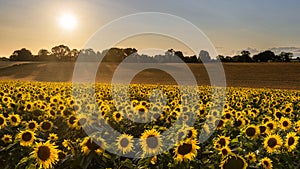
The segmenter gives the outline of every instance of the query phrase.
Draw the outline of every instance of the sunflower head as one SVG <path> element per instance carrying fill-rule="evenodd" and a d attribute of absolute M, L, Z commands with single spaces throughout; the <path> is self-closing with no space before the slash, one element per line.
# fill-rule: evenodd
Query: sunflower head
<path fill-rule="evenodd" d="M 257 126 L 253 125 L 249 125 L 245 130 L 244 132 L 247 137 L 252 139 L 257 137 L 259 133 L 259 128 Z"/>
<path fill-rule="evenodd" d="M 17 136 L 17 137 L 20 141 L 20 145 L 23 146 L 28 146 L 32 145 L 33 141 L 34 143 L 35 137 L 35 133 L 33 131 L 29 130 L 24 130 L 26 131 L 21 131 Z"/>
<path fill-rule="evenodd" d="M 10 114 L 8 118 L 9 118 L 10 124 L 13 126 L 18 126 L 21 122 L 21 117 L 17 114 Z"/>
<path fill-rule="evenodd" d="M 268 153 L 272 153 L 278 151 L 282 144 L 282 140 L 280 136 L 277 134 L 271 134 L 273 135 L 269 135 L 265 138 L 264 143 L 264 147 L 267 151 Z"/>
<path fill-rule="evenodd" d="M 285 131 L 289 129 L 291 127 L 292 123 L 290 119 L 285 117 L 283 117 L 282 119 L 281 117 L 279 124 L 280 122 L 280 125 L 281 129 Z"/>
<path fill-rule="evenodd" d="M 52 144 L 48 141 L 44 143 L 41 142 L 36 144 L 34 150 L 31 154 L 36 160 L 37 164 L 41 167 L 39 168 L 44 168 L 49 169 L 47 168 L 52 168 L 53 165 L 59 160 L 58 155 L 59 150 L 56 148 L 58 147 L 53 144 Z"/>
<path fill-rule="evenodd" d="M 145 156 L 146 155 L 151 155 L 158 154 L 161 150 L 162 144 L 162 140 L 159 132 L 154 129 L 150 129 L 152 130 L 146 130 L 142 135 L 140 138 L 140 143 L 142 147 Z"/>
<path fill-rule="evenodd" d="M 29 121 L 29 123 L 28 121 L 26 126 L 28 130 L 35 131 L 38 127 L 38 123 L 36 121 L 32 120 Z"/>
<path fill-rule="evenodd" d="M 7 144 L 12 142 L 12 136 L 8 134 L 5 134 L 2 138 L 1 140 L 5 143 Z"/>
<path fill-rule="evenodd" d="M 39 128 L 40 126 L 40 130 L 43 132 L 47 132 L 51 130 L 53 126 L 53 123 L 51 121 L 47 120 L 46 120 L 42 122 L 41 121 Z"/>
<path fill-rule="evenodd" d="M 260 160 L 260 162 L 261 166 L 265 169 L 272 169 L 273 168 L 272 161 L 270 158 L 266 157 L 264 157 L 264 158 Z"/>
<path fill-rule="evenodd" d="M 120 135 L 117 139 L 117 144 L 118 150 L 124 154 L 125 154 L 131 151 L 133 147 L 133 136 L 127 134 L 124 134 Z"/>
<path fill-rule="evenodd" d="M 238 155 L 232 154 L 230 155 L 229 155 L 221 162 L 220 167 L 222 169 L 245 169 L 249 166 L 248 165 L 244 158 Z"/>
<path fill-rule="evenodd" d="M 249 153 L 245 156 L 247 159 L 248 160 L 252 163 L 255 163 L 256 161 L 256 154 L 252 152 Z"/>
<path fill-rule="evenodd" d="M 291 152 L 296 149 L 296 148 L 298 144 L 299 136 L 295 136 L 298 134 L 294 132 L 289 132 L 287 135 L 285 142 L 285 147 L 287 148 L 288 152 Z"/>
<path fill-rule="evenodd" d="M 7 123 L 6 122 L 6 118 L 2 115 L 4 114 L 0 114 L 0 129 L 1 129 L 5 127 Z"/>
<path fill-rule="evenodd" d="M 192 139 L 188 139 L 183 141 L 182 141 L 179 143 L 177 145 L 174 150 L 175 156 L 174 155 L 175 161 L 180 163 L 184 161 L 189 161 L 194 159 L 197 155 L 197 150 L 201 148 L 197 145 L 199 143 L 196 140 Z"/>

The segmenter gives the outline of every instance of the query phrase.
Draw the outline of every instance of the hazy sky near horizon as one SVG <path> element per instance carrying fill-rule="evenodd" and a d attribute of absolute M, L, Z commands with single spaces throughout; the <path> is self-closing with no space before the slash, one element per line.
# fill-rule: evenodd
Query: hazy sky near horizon
<path fill-rule="evenodd" d="M 234 51 L 249 48 L 262 49 L 266 49 L 274 47 L 300 47 L 300 9 L 300 0 L 253 0 L 249 1 L 233 0 L 229 1 L 219 0 L 189 0 L 185 1 L 179 0 L 166 0 L 162 1 L 154 0 L 88 0 L 84 1 L 80 0 L 54 0 L 50 1 L 32 0 L 0 0 L 0 56 L 7 56 L 11 55 L 13 51 L 24 47 L 31 50 L 34 55 L 42 48 L 50 50 L 54 45 L 65 44 L 72 48 L 76 48 L 81 49 L 88 40 L 99 28 L 108 23 L 123 16 L 140 12 L 160 12 L 167 13 L 181 17 L 189 21 L 195 25 L 205 33 L 217 50 L 219 54 L 230 55 Z M 70 14 L 77 20 L 77 26 L 71 30 L 63 29 L 58 21 L 66 14 Z M 139 43 L 121 44 L 125 47 L 135 47 L 138 49 L 147 46 L 147 42 L 137 42 Z M 171 43 L 162 45 L 162 48 L 172 48 L 178 49 Z M 138 24 L 149 24 L 149 21 L 145 20 Z M 133 44 L 137 46 L 129 46 Z"/>

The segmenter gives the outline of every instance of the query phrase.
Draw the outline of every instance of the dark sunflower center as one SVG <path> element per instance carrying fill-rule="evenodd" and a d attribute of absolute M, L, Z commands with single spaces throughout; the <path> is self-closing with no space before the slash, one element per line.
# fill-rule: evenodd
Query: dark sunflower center
<path fill-rule="evenodd" d="M 51 110 L 50 109 L 50 113 L 53 117 L 54 116 L 56 115 L 55 111 Z"/>
<path fill-rule="evenodd" d="M 268 167 L 269 166 L 269 162 L 267 161 L 262 162 L 264 163 L 264 165 Z"/>
<path fill-rule="evenodd" d="M 12 122 L 16 123 L 17 122 L 17 118 L 14 116 L 12 116 L 11 119 Z"/>
<path fill-rule="evenodd" d="M 215 122 L 215 126 L 220 127 L 222 127 L 224 123 L 224 121 L 222 120 L 216 120 Z"/>
<path fill-rule="evenodd" d="M 273 123 L 268 123 L 267 126 L 270 127 L 268 128 L 272 130 L 274 127 Z"/>
<path fill-rule="evenodd" d="M 249 158 L 251 160 L 254 158 L 250 155 Z"/>
<path fill-rule="evenodd" d="M 226 145 L 226 140 L 223 138 L 221 138 L 218 143 L 222 146 L 222 147 Z"/>
<path fill-rule="evenodd" d="M 247 128 L 246 131 L 246 135 L 251 137 L 255 135 L 256 134 L 256 130 L 254 128 L 250 127 L 251 128 Z"/>
<path fill-rule="evenodd" d="M 282 116 L 283 115 L 279 112 L 277 112 L 276 115 L 276 117 L 280 119 Z"/>
<path fill-rule="evenodd" d="M 94 151 L 92 150 L 97 150 L 99 147 L 100 146 L 95 143 L 94 143 L 90 138 L 86 144 L 86 146 L 87 146 L 89 150 Z"/>
<path fill-rule="evenodd" d="M 188 130 L 187 138 L 191 138 L 193 134 L 192 130 Z"/>
<path fill-rule="evenodd" d="M 1 116 L 0 119 L 0 125 L 4 124 L 4 120 Z"/>
<path fill-rule="evenodd" d="M 288 145 L 290 146 L 294 144 L 295 142 L 295 141 L 294 137 L 290 137 L 288 140 Z"/>
<path fill-rule="evenodd" d="M 50 149 L 48 146 L 42 146 L 38 148 L 38 150 L 37 155 L 40 160 L 45 161 L 49 159 L 51 154 Z"/>
<path fill-rule="evenodd" d="M 70 124 L 74 124 L 76 119 L 77 118 L 73 116 L 69 118 L 69 122 Z"/>
<path fill-rule="evenodd" d="M 192 150 L 192 146 L 193 145 L 184 143 L 178 147 L 178 152 L 179 154 L 184 156 L 185 155 L 191 152 Z"/>
<path fill-rule="evenodd" d="M 147 139 L 146 138 L 146 142 L 148 146 L 148 147 L 153 149 L 157 148 L 158 144 L 158 138 L 157 137 L 153 135 L 149 135 Z"/>
<path fill-rule="evenodd" d="M 43 122 L 41 126 L 43 130 L 50 130 L 51 126 L 52 125 L 48 122 Z"/>
<path fill-rule="evenodd" d="M 31 104 L 27 104 L 26 108 L 29 109 L 31 109 Z"/>
<path fill-rule="evenodd" d="M 290 108 L 286 108 L 286 112 L 288 113 L 292 110 Z"/>
<path fill-rule="evenodd" d="M 259 126 L 260 132 L 263 133 L 266 131 L 266 127 L 264 126 Z"/>
<path fill-rule="evenodd" d="M 127 147 L 129 144 L 129 140 L 126 138 L 122 138 L 120 142 L 120 145 L 123 147 Z"/>
<path fill-rule="evenodd" d="M 235 158 L 231 158 L 224 163 L 223 168 L 226 169 L 240 169 L 244 168 L 245 164 L 243 160 L 239 157 Z"/>
<path fill-rule="evenodd" d="M 276 146 L 277 144 L 277 140 L 274 138 L 270 138 L 267 143 L 268 143 L 268 146 L 272 148 Z"/>
<path fill-rule="evenodd" d="M 117 112 L 116 117 L 118 120 L 121 116 L 121 114 L 119 113 L 118 114 Z"/>
<path fill-rule="evenodd" d="M 8 137 L 5 137 L 4 139 L 6 142 L 10 140 Z"/>
<path fill-rule="evenodd" d="M 290 124 L 286 121 L 284 121 L 283 124 L 284 127 L 286 127 Z"/>
<path fill-rule="evenodd" d="M 32 138 L 32 134 L 30 132 L 26 132 L 22 134 L 22 140 L 27 142 L 31 140 Z"/>
<path fill-rule="evenodd" d="M 225 115 L 226 119 L 230 119 L 231 117 L 232 116 L 228 113 Z"/>
<path fill-rule="evenodd" d="M 28 124 L 29 129 L 34 129 L 35 128 L 35 124 L 32 122 Z"/>
<path fill-rule="evenodd" d="M 206 112 L 204 110 L 200 110 L 200 114 L 204 114 Z"/>
<path fill-rule="evenodd" d="M 225 156 L 228 154 L 228 153 L 227 149 L 222 149 L 222 155 Z"/>

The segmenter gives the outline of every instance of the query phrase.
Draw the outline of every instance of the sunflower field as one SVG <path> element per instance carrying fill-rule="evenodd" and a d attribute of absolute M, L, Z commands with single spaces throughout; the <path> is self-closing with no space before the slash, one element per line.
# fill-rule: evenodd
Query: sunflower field
<path fill-rule="evenodd" d="M 230 87 L 226 88 L 226 98 L 220 110 L 218 107 L 220 103 L 212 101 L 212 87 L 199 86 L 193 94 L 199 96 L 198 100 L 184 98 L 193 96 L 183 96 L 176 85 L 156 85 L 134 84 L 129 86 L 129 97 L 130 104 L 115 101 L 111 92 L 111 86 L 107 84 L 95 84 L 93 95 L 83 87 L 73 90 L 73 83 L 4 81 L 0 81 L 0 169 L 18 168 L 72 168 L 76 169 L 85 168 L 115 168 L 119 169 L 134 168 L 207 168 L 240 169 L 253 168 L 300 168 L 299 144 L 300 126 L 300 91 L 294 90 L 235 88 Z M 151 100 L 151 94 L 153 90 L 160 90 L 157 94 L 162 96 Z M 207 140 L 201 141 L 201 136 L 209 136 Z M 109 126 L 115 131 L 106 129 L 100 126 Z M 192 106 L 186 106 L 185 102 L 193 102 Z M 113 138 L 114 132 L 121 133 Z M 90 132 L 95 130 L 95 125 L 98 132 Z M 96 104 L 90 104 L 92 99 Z M 187 125 L 193 120 L 193 125 Z M 136 122 L 130 119 L 137 119 Z"/>

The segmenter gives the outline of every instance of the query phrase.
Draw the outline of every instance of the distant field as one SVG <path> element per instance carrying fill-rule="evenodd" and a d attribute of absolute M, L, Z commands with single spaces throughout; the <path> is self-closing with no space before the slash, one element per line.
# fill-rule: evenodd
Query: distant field
<path fill-rule="evenodd" d="M 300 90 L 300 63 L 225 63 L 223 65 L 225 72 L 227 86 L 238 87 L 269 88 L 292 89 Z M 0 80 L 13 80 L 36 81 L 46 81 L 65 82 L 72 81 L 74 67 L 74 63 L 52 63 L 30 62 L 0 62 Z M 132 81 L 132 83 L 145 83 L 176 84 L 175 80 L 168 74 L 159 70 L 153 69 L 149 69 L 138 73 Z M 102 63 L 97 74 L 96 81 L 99 82 L 110 83 L 113 75 L 118 65 L 114 63 Z M 195 76 L 199 85 L 210 85 L 210 83 L 205 67 L 201 64 L 188 64 Z M 129 72 L 133 65 L 128 63 L 121 72 L 125 75 Z M 181 64 L 167 64 L 163 66 L 167 66 L 176 70 Z M 82 77 L 86 76 L 84 72 L 82 72 Z M 188 79 L 181 78 L 186 81 L 188 81 Z"/>

